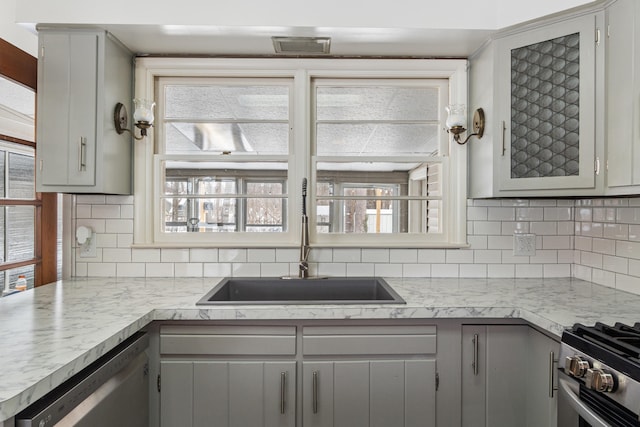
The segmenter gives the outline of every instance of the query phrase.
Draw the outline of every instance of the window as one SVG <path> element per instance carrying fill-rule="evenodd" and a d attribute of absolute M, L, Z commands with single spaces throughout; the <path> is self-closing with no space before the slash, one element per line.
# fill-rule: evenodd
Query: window
<path fill-rule="evenodd" d="M 158 137 L 158 167 L 162 170 L 163 180 L 156 183 L 156 193 L 163 210 L 156 236 L 157 241 L 214 241 L 223 243 L 252 242 L 262 239 L 254 234 L 286 234 L 288 230 L 286 206 L 290 147 L 292 78 L 184 78 L 168 77 L 158 79 L 157 89 L 159 104 Z"/>
<path fill-rule="evenodd" d="M 382 235 L 393 235 L 396 240 L 400 233 L 405 243 L 420 244 L 443 232 L 438 226 L 442 221 L 441 163 L 447 161 L 440 153 L 448 153 L 446 133 L 440 127 L 441 114 L 448 100 L 448 81 L 443 79 L 325 79 L 319 78 L 312 81 L 314 121 L 313 131 L 314 151 L 313 163 L 316 180 L 316 241 L 329 244 L 347 243 L 355 238 L 363 242 L 373 243 L 380 240 Z"/>
<path fill-rule="evenodd" d="M 451 145 L 443 124 L 446 104 L 466 101 L 466 61 L 383 60 L 188 59 L 138 58 L 137 97 L 153 98 L 158 106 L 156 125 L 149 137 L 155 142 L 136 147 L 136 209 L 135 244 L 156 245 L 267 247 L 298 245 L 300 237 L 303 177 L 309 179 L 307 203 L 312 246 L 456 247 L 466 244 L 466 147 Z"/>
<path fill-rule="evenodd" d="M 25 275 L 28 288 L 55 281 L 58 276 L 57 250 L 57 194 L 35 194 L 35 165 L 34 160 L 35 138 L 35 113 L 36 59 L 0 39 L 0 292 L 11 291 L 19 275 Z"/>

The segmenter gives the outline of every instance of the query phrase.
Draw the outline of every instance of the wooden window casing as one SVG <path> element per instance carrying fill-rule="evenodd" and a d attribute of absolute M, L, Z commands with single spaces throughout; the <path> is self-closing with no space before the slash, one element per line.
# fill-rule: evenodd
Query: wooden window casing
<path fill-rule="evenodd" d="M 34 277 L 34 286 L 39 286 L 57 280 L 57 193 L 36 193 L 34 200 L 26 200 L 0 199 L 0 207 L 9 206 L 34 206 L 35 210 L 34 231 L 34 258 L 15 262 L 0 263 L 0 271 L 5 271 L 11 269 L 30 265 L 34 265 L 35 272 Z M 0 38 L 0 74 L 8 79 L 31 89 L 37 94 L 37 59 L 4 40 Z M 0 134 L 0 139 L 10 142 L 35 148 L 37 142 L 24 140 Z"/>

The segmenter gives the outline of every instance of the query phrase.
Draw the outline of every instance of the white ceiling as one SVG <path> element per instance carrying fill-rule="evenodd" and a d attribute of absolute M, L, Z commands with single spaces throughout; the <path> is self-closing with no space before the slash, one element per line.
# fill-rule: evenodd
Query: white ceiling
<path fill-rule="evenodd" d="M 334 27 L 311 28 L 301 27 L 237 27 L 158 25 L 104 25 L 104 27 L 118 38 L 136 54 L 182 54 L 205 55 L 275 55 L 271 37 L 277 36 L 314 37 L 331 37 L 331 55 L 342 56 L 407 56 L 430 57 L 466 57 L 478 49 L 491 34 L 491 30 L 455 30 L 433 29 L 383 28 L 356 28 Z"/>
<path fill-rule="evenodd" d="M 590 3 L 599 3 L 606 0 L 537 0 L 533 2 L 514 0 L 396 0 L 390 2 L 366 2 L 362 0 L 325 0 L 318 2 L 299 0 L 235 0 L 231 2 L 213 2 L 209 0 L 181 0 L 177 2 L 162 0 L 116 0 L 92 2 L 73 0 L 1 0 L 15 3 L 15 22 L 32 25 L 39 24 L 90 25 L 106 28 L 137 54 L 254 55 L 274 55 L 271 36 L 308 36 L 331 37 L 331 55 L 355 56 L 467 57 L 481 46 L 493 32 L 500 29 Z"/>

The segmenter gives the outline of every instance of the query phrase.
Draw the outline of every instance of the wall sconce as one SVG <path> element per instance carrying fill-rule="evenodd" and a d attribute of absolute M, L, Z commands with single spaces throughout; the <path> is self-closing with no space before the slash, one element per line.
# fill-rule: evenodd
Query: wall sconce
<path fill-rule="evenodd" d="M 461 145 L 465 145 L 472 136 L 477 136 L 478 139 L 482 138 L 484 131 L 485 121 L 483 109 L 479 108 L 475 110 L 473 118 L 473 133 L 467 136 L 466 140 L 462 141 L 460 135 L 466 131 L 465 127 L 466 123 L 465 105 L 458 104 L 460 105 L 450 105 L 445 108 L 448 113 L 446 121 L 447 132 L 452 133 L 456 142 Z"/>
<path fill-rule="evenodd" d="M 126 108 L 122 103 L 117 103 L 115 107 L 114 116 L 114 123 L 117 134 L 121 134 L 126 131 L 131 133 L 135 140 L 141 140 L 147 136 L 147 129 L 153 125 L 154 117 L 153 108 L 156 103 L 145 99 L 134 99 L 135 110 L 134 113 L 134 125 L 141 130 L 141 136 L 137 137 L 128 127 L 128 116 Z"/>

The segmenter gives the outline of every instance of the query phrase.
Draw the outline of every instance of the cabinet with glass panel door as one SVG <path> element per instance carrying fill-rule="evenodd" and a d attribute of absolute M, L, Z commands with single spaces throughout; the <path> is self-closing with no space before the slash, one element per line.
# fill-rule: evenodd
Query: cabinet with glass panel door
<path fill-rule="evenodd" d="M 603 125 L 605 44 L 604 39 L 604 11 L 587 11 L 574 15 L 556 17 L 527 25 L 497 36 L 495 41 L 471 61 L 472 85 L 480 85 L 488 80 L 493 82 L 493 90 L 489 95 L 481 88 L 472 89 L 471 104 L 482 103 L 491 127 L 487 141 L 472 141 L 470 176 L 471 197 L 596 195 L 603 192 L 604 174 L 604 129 Z"/>

